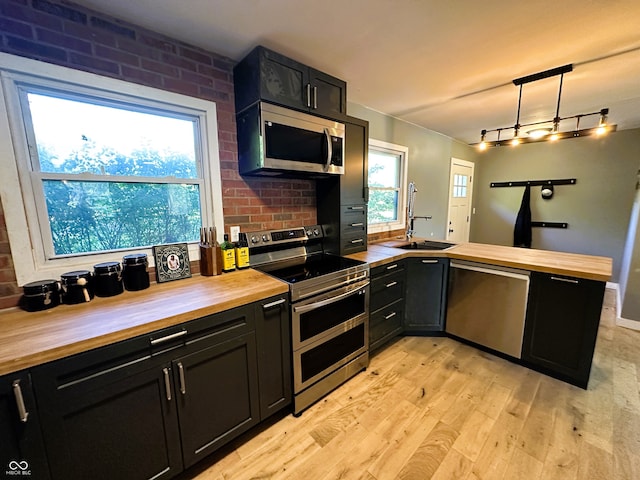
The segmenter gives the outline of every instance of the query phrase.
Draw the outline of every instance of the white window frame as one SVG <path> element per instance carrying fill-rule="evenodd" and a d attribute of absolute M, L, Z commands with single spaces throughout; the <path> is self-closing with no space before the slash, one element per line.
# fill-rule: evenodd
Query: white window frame
<path fill-rule="evenodd" d="M 398 200 L 398 219 L 394 221 L 372 224 L 368 224 L 367 233 L 376 233 L 387 232 L 406 228 L 406 208 L 407 176 L 409 153 L 408 147 L 379 140 L 373 139 L 369 139 L 369 151 L 373 150 L 396 154 L 400 155 L 400 180 Z M 371 187 L 368 188 L 371 192 Z"/>
<path fill-rule="evenodd" d="M 58 278 L 62 273 L 79 269 L 92 270 L 93 265 L 106 261 L 120 260 L 123 255 L 131 253 L 147 253 L 150 266 L 154 266 L 152 250 L 148 248 L 48 259 L 41 229 L 50 227 L 41 225 L 37 214 L 43 207 L 43 193 L 37 191 L 38 184 L 31 180 L 36 177 L 30 166 L 29 143 L 26 137 L 19 97 L 18 86 L 21 82 L 75 92 L 96 95 L 102 98 L 117 100 L 125 99 L 142 107 L 163 108 L 172 112 L 181 112 L 196 116 L 201 127 L 197 141 L 202 157 L 202 178 L 204 189 L 201 205 L 202 221 L 204 225 L 215 225 L 220 232 L 224 230 L 216 106 L 213 102 L 41 62 L 0 52 L 0 179 L 0 192 L 18 285 L 47 278 Z M 189 244 L 189 258 L 194 261 L 199 259 L 199 247 L 195 242 Z"/>

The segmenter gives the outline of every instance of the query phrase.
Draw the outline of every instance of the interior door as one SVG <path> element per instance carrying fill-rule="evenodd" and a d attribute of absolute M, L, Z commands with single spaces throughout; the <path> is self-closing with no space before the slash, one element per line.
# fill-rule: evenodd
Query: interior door
<path fill-rule="evenodd" d="M 469 238 L 472 196 L 472 184 L 474 168 L 474 163 L 454 158 L 451 161 L 449 192 L 448 222 L 446 239 L 453 242 L 468 242 Z"/>

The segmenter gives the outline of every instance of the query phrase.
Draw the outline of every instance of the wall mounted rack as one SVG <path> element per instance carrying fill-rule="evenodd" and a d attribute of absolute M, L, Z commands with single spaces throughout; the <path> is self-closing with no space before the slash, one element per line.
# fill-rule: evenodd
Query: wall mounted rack
<path fill-rule="evenodd" d="M 531 222 L 531 226 L 534 227 L 558 228 L 568 229 L 568 223 L 566 222 Z"/>
<path fill-rule="evenodd" d="M 527 186 L 560 185 L 574 185 L 578 181 L 574 178 L 571 179 L 540 180 L 515 181 L 505 182 L 491 182 L 490 185 L 491 188 L 504 187 L 512 187 Z"/>

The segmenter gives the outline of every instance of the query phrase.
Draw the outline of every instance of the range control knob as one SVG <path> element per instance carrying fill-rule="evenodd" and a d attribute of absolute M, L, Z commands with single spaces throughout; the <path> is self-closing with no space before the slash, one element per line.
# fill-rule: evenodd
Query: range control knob
<path fill-rule="evenodd" d="M 254 235 L 250 237 L 250 239 L 253 244 L 255 244 L 259 242 L 259 238 Z"/>
<path fill-rule="evenodd" d="M 267 234 L 263 234 L 262 237 L 262 241 L 267 242 L 270 240 L 268 235 Z"/>
<path fill-rule="evenodd" d="M 311 229 L 307 229 L 305 232 L 308 237 L 312 235 L 312 233 Z"/>
<path fill-rule="evenodd" d="M 315 228 L 313 231 L 313 232 L 315 236 L 319 236 L 320 234 L 320 232 L 318 228 Z"/>

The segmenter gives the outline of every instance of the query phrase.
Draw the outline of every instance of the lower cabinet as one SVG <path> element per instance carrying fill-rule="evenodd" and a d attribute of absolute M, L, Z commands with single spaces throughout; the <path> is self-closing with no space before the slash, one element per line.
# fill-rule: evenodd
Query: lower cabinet
<path fill-rule="evenodd" d="M 583 388 L 587 387 L 596 340 L 605 288 L 605 282 L 563 276 L 536 272 L 532 272 L 523 344 L 522 359 L 528 366 Z"/>
<path fill-rule="evenodd" d="M 371 269 L 370 313 L 369 330 L 369 345 L 370 351 L 374 351 L 402 332 L 402 321 L 404 313 L 405 267 L 405 261 L 401 260 Z"/>
<path fill-rule="evenodd" d="M 38 404 L 47 457 L 52 479 L 159 479 L 172 477 L 259 423 L 263 417 L 287 406 L 291 402 L 289 357 L 283 353 L 289 343 L 287 295 L 252 304 L 195 320 L 181 325 L 53 362 L 31 369 Z"/>
<path fill-rule="evenodd" d="M 421 257 L 423 258 L 407 258 L 406 271 L 407 269 L 404 322 L 403 326 L 405 334 L 420 335 L 438 334 L 444 332 L 446 311 L 447 286 L 448 282 L 449 260 L 445 258 Z"/>
<path fill-rule="evenodd" d="M 35 401 L 31 385 L 31 379 L 29 373 L 24 371 L 0 377 L 0 473 L 4 472 L 8 476 L 27 476 L 31 478 L 46 479 L 50 478 L 48 468 Z"/>

